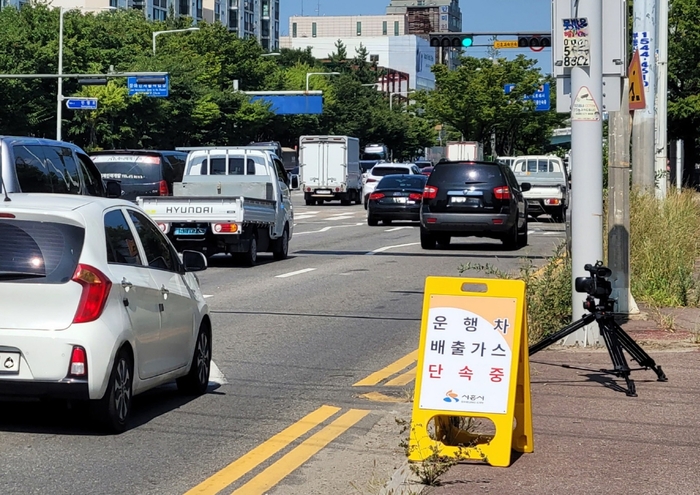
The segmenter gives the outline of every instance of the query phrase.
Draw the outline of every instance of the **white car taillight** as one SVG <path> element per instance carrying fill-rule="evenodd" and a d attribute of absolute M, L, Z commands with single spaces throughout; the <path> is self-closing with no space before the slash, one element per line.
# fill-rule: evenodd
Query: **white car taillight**
<path fill-rule="evenodd" d="M 82 323 L 94 321 L 100 317 L 105 305 L 113 283 L 99 270 L 89 265 L 79 264 L 73 277 L 72 280 L 82 285 L 82 292 L 77 310 L 72 323 Z"/>

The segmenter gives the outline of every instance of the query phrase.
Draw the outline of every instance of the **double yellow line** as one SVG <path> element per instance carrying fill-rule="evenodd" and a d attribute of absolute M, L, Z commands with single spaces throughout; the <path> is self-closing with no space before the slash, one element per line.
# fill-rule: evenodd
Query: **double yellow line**
<path fill-rule="evenodd" d="M 216 494 L 241 478 L 304 435 L 341 411 L 341 408 L 324 405 L 274 436 L 187 492 L 185 495 L 212 495 Z M 351 409 L 317 432 L 312 435 L 239 488 L 233 491 L 230 495 L 262 495 L 307 461 L 327 445 L 365 417 L 370 412 L 367 410 Z"/>
<path fill-rule="evenodd" d="M 370 387 L 381 386 L 388 387 L 405 386 L 415 380 L 416 376 L 416 368 L 414 365 L 417 361 L 418 351 L 416 350 L 399 359 L 382 369 L 353 384 L 353 387 Z M 402 402 L 402 400 L 397 398 L 385 395 L 376 391 L 361 394 L 363 398 L 378 402 Z"/>

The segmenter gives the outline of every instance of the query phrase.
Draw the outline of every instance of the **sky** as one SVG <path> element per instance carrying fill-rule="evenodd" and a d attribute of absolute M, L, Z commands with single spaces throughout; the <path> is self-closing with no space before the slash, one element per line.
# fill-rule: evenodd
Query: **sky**
<path fill-rule="evenodd" d="M 534 31 L 551 32 L 551 0 L 459 0 L 463 23 L 462 32 L 498 33 L 524 31 Z M 320 4 L 320 15 L 376 15 L 385 13 L 390 0 L 280 0 L 281 17 L 280 35 L 289 35 L 289 17 L 293 15 L 307 15 L 316 15 Z M 502 49 L 499 56 L 510 58 L 520 54 L 536 59 L 543 73 L 551 73 L 551 49 L 546 49 L 539 54 L 527 49 Z M 469 48 L 468 53 L 476 57 L 488 57 L 486 48 L 476 47 Z M 488 37 L 477 37 L 474 41 L 475 45 L 487 43 Z M 502 35 L 499 39 L 514 39 Z"/>

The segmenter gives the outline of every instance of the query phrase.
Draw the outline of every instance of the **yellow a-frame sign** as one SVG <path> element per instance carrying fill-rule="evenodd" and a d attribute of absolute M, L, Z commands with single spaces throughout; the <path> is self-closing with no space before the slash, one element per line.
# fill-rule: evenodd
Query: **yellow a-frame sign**
<path fill-rule="evenodd" d="M 459 277 L 427 277 L 425 286 L 422 321 L 409 448 L 409 461 L 422 461 L 437 453 L 445 456 L 482 460 L 492 465 L 505 467 L 511 464 L 511 449 L 523 452 L 533 452 L 533 437 L 525 295 L 525 284 L 521 280 L 467 279 Z M 496 432 L 492 435 L 475 435 L 467 431 L 457 431 L 454 419 L 461 417 L 486 418 L 493 422 Z M 431 437 L 429 430 L 430 421 L 434 419 L 435 431 Z"/>

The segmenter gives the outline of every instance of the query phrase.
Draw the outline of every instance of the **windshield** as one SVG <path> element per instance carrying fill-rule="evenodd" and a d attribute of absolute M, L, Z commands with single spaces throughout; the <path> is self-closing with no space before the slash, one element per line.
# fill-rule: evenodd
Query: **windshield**
<path fill-rule="evenodd" d="M 423 190 L 428 177 L 417 175 L 412 175 L 410 176 L 402 176 L 400 177 L 388 176 L 382 179 L 377 185 L 377 189 L 414 189 Z"/>
<path fill-rule="evenodd" d="M 27 221 L 10 219 L 0 219 L 0 237 L 3 241 L 3 247 L 0 251 L 0 282 L 25 282 L 51 284 L 68 282 L 75 272 L 82 250 L 85 232 L 83 228 L 54 222 Z"/>
<path fill-rule="evenodd" d="M 91 157 L 101 174 L 103 179 L 108 180 L 119 180 L 123 184 L 146 183 L 153 183 L 158 182 L 163 179 L 161 169 L 161 161 L 159 157 L 155 156 L 133 155 L 96 155 Z"/>

